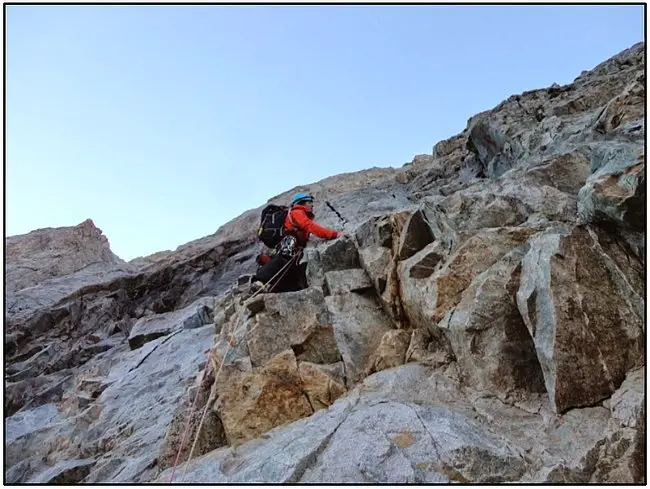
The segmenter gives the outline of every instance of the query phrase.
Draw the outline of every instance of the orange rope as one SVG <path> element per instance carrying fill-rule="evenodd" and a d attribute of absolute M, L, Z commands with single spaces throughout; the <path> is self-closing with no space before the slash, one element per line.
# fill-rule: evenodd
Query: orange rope
<path fill-rule="evenodd" d="M 206 365 L 202 379 L 197 388 L 197 391 L 192 404 L 181 442 L 177 455 L 174 462 L 172 473 L 169 480 L 170 484 L 172 482 L 174 477 L 176 468 L 188 433 L 191 420 L 201 389 L 201 385 L 205 379 L 208 369 L 210 365 L 210 358 L 212 350 L 211 348 L 208 352 L 208 357 Z"/>

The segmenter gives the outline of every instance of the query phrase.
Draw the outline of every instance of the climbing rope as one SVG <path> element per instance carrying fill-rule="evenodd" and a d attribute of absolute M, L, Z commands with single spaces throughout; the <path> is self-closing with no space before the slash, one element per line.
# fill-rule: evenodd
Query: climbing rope
<path fill-rule="evenodd" d="M 266 290 L 266 288 L 269 284 L 273 283 L 273 284 L 270 288 L 268 292 L 270 292 L 274 289 L 277 284 L 281 282 L 281 279 L 285 276 L 289 269 L 289 267 L 293 262 L 297 262 L 298 259 L 301 255 L 301 253 L 296 253 L 272 278 L 250 297 L 249 300 L 256 296 L 260 293 Z M 274 279 L 283 271 L 282 276 L 281 275 L 275 283 L 274 283 Z"/>
<path fill-rule="evenodd" d="M 185 465 L 181 480 L 184 483 L 186 474 L 191 462 L 192 456 L 199 438 L 199 435 L 203 425 L 208 408 L 214 400 L 216 391 L 217 391 L 215 387 L 210 395 L 205 405 L 197 431 L 190 452 L 187 462 Z M 216 382 L 223 366 L 226 357 L 232 347 L 229 342 L 229 346 L 221 361 L 220 366 L 215 376 L 215 382 Z"/>
<path fill-rule="evenodd" d="M 208 373 L 211 365 L 210 359 L 214 346 L 208 352 L 208 358 L 201 382 L 197 390 L 186 425 L 179 449 L 174 463 L 172 473 L 169 480 L 170 484 L 172 482 L 181 453 L 184 447 L 185 439 L 188 432 L 194 410 L 198 397 L 202 383 Z M 182 475 L 181 482 L 184 482 L 187 471 L 190 465 L 193 454 L 209 407 L 215 400 L 216 388 L 210 395 L 204 407 L 197 431 Z M 297 253 L 260 289 L 251 296 L 249 300 L 265 290 L 267 285 L 273 282 L 275 278 L 282 274 L 274 284 L 269 289 L 270 293 L 286 274 L 289 269 L 289 265 L 297 261 L 301 254 Z M 229 345 L 221 360 L 220 365 L 216 373 L 214 378 L 216 382 L 222 369 L 225 360 L 231 349 L 234 345 L 229 341 Z"/>
<path fill-rule="evenodd" d="M 207 352 L 207 357 L 206 366 L 201 379 L 197 388 L 196 395 L 195 395 L 185 427 L 181 441 L 180 447 L 176 456 L 173 466 L 172 474 L 171 474 L 169 482 L 171 483 L 174 477 L 176 468 L 188 433 L 191 420 L 201 389 L 202 384 L 205 380 L 206 376 L 209 372 L 208 368 L 210 365 L 210 359 L 212 348 Z"/>

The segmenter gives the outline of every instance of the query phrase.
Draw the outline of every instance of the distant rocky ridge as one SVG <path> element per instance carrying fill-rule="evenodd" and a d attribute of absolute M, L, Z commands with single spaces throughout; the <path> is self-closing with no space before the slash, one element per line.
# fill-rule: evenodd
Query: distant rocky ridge
<path fill-rule="evenodd" d="M 172 250 L 163 250 L 165 251 L 156 252 L 146 256 L 137 257 L 129 261 L 129 264 L 141 267 L 144 267 L 152 264 L 159 260 L 167 257 L 174 253 Z"/>
<path fill-rule="evenodd" d="M 6 247 L 5 261 L 6 265 L 5 277 L 8 290 L 13 291 L 36 285 L 46 280 L 71 274 L 91 265 L 96 264 L 113 265 L 125 262 L 111 252 L 108 240 L 94 224 L 90 218 L 78 225 L 71 227 L 38 229 L 27 234 L 7 237 L 5 241 Z"/>
<path fill-rule="evenodd" d="M 345 226 L 323 203 L 327 199 L 346 219 L 350 238 L 315 244 L 306 249 L 309 288 L 295 293 L 250 295 L 244 282 L 261 247 L 254 236 L 261 208 L 249 210 L 210 235 L 166 252 L 125 262 L 115 258 L 93 223 L 8 238 L 7 272 L 5 348 L 6 482 L 167 482 L 180 450 L 176 482 L 459 482 L 636 483 L 645 481 L 645 44 L 637 44 L 581 75 L 573 83 L 523 93 L 471 118 L 463 133 L 436 144 L 431 155 L 419 155 L 402 168 L 373 169 L 335 176 L 289 190 L 269 201 L 283 204 L 297 189 L 315 194 L 317 220 L 336 229 Z M 31 259 L 34 267 L 24 275 L 16 271 Z M 44 243 L 43 234 L 57 244 L 50 250 Z M 60 262 L 72 249 L 77 259 Z M 204 407 L 206 414 L 200 433 L 198 428 Z"/>

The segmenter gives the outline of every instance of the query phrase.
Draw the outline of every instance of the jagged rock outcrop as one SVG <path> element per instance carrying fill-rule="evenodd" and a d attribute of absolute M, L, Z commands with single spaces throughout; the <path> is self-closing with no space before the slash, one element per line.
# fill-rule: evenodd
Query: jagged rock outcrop
<path fill-rule="evenodd" d="M 5 255 L 6 269 L 5 274 L 7 291 L 11 292 L 36 285 L 48 279 L 69 275 L 93 264 L 116 265 L 125 262 L 111 252 L 108 240 L 96 226 L 90 218 L 78 225 L 70 227 L 38 229 L 27 234 L 7 237 L 5 241 Z"/>
<path fill-rule="evenodd" d="M 7 269 L 15 271 L 32 259 L 36 270 L 22 278 L 8 273 L 5 383 L 7 482 L 167 482 L 172 474 L 185 482 L 546 483 L 637 483 L 645 481 L 645 78 L 645 46 L 639 43 L 577 78 L 572 84 L 522 93 L 470 119 L 465 130 L 399 169 L 376 169 L 340 175 L 278 195 L 270 201 L 281 204 L 297 189 L 316 195 L 315 213 L 326 226 L 343 226 L 323 202 L 327 199 L 347 220 L 348 238 L 314 244 L 305 250 L 307 288 L 296 292 L 251 294 L 246 283 L 260 247 L 254 237 L 260 209 L 250 210 L 210 235 L 170 251 L 124 263 L 114 257 L 99 233 L 83 241 L 61 238 L 50 251 L 39 248 L 41 231 L 13 238 Z M 80 245 L 77 256 L 52 268 L 53 257 L 70 251 L 70 241 Z"/>

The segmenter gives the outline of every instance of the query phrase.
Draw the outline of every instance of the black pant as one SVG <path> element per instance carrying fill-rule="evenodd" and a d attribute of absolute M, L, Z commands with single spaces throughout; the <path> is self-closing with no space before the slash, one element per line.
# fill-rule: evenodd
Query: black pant
<path fill-rule="evenodd" d="M 270 292 L 284 292 L 300 290 L 306 288 L 305 267 L 298 264 L 299 260 L 297 257 L 288 257 L 278 253 L 273 257 L 269 263 L 259 268 L 256 274 L 253 278 L 253 281 L 259 281 L 265 284 L 272 280 L 267 289 Z M 286 265 L 291 261 L 291 265 Z"/>

